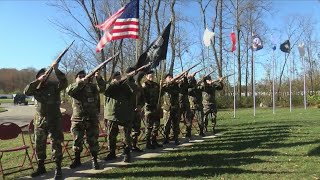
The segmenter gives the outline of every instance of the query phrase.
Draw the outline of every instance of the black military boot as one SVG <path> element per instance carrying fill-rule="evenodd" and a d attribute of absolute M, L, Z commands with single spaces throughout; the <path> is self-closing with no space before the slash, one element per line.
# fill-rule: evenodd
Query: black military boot
<path fill-rule="evenodd" d="M 175 138 L 175 145 L 179 145 L 180 143 L 178 138 Z"/>
<path fill-rule="evenodd" d="M 165 136 L 163 142 L 163 144 L 168 144 L 169 142 L 169 137 L 167 136 Z"/>
<path fill-rule="evenodd" d="M 38 163 L 38 167 L 36 171 L 31 174 L 31 177 L 36 177 L 41 175 L 47 173 L 44 165 L 44 160 L 39 160 Z"/>
<path fill-rule="evenodd" d="M 200 131 L 199 135 L 202 137 L 205 137 L 205 134 L 203 128 L 201 128 Z"/>
<path fill-rule="evenodd" d="M 191 138 L 191 128 L 188 127 L 186 131 L 187 131 L 185 137 L 186 138 Z"/>
<path fill-rule="evenodd" d="M 63 179 L 62 175 L 61 162 L 62 161 L 56 161 L 56 168 L 55 173 L 54 180 L 59 180 Z"/>
<path fill-rule="evenodd" d="M 157 141 L 156 136 L 153 136 L 152 139 L 152 145 L 157 148 L 157 147 L 160 148 L 158 147 L 163 147 L 163 145 L 159 144 Z"/>
<path fill-rule="evenodd" d="M 126 147 L 124 151 L 125 153 L 124 160 L 123 161 L 127 163 L 131 162 L 131 155 L 130 148 L 128 147 Z"/>
<path fill-rule="evenodd" d="M 149 149 L 156 149 L 156 147 L 152 144 L 150 139 L 148 139 L 146 143 L 146 148 Z"/>
<path fill-rule="evenodd" d="M 99 170 L 100 168 L 100 166 L 98 162 L 97 161 L 97 153 L 95 152 L 93 153 L 92 154 L 92 169 Z"/>
<path fill-rule="evenodd" d="M 106 161 L 108 161 L 116 159 L 116 156 L 115 151 L 110 151 L 110 153 L 103 159 Z"/>
<path fill-rule="evenodd" d="M 75 158 L 72 163 L 69 167 L 72 169 L 79 167 L 82 165 L 80 159 L 80 154 L 82 153 L 78 152 L 75 152 Z"/>
<path fill-rule="evenodd" d="M 131 152 L 136 152 L 140 153 L 144 151 L 138 147 L 137 146 L 137 140 L 134 140 L 131 150 L 133 151 Z"/>

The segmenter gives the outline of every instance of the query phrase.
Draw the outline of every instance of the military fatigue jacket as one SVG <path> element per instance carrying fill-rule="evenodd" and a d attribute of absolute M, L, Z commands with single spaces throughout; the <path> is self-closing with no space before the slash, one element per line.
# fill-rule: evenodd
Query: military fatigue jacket
<path fill-rule="evenodd" d="M 189 83 L 190 85 L 188 89 L 189 98 L 190 106 L 191 109 L 196 109 L 201 110 L 203 109 L 203 105 L 202 91 L 201 87 L 199 86 L 194 78 L 193 78 L 189 80 Z"/>
<path fill-rule="evenodd" d="M 188 91 L 189 85 L 187 77 L 184 77 L 182 81 L 182 82 L 179 83 L 179 107 L 183 109 L 185 108 L 189 108 L 190 106 L 190 104 L 188 98 Z"/>
<path fill-rule="evenodd" d="M 131 123 L 132 123 L 133 118 L 134 106 L 132 101 L 133 95 L 133 88 L 129 85 L 128 81 L 120 82 L 114 81 L 107 85 L 105 92 L 106 99 L 105 110 L 105 119 L 107 119 L 111 121 L 118 121 L 120 125 L 125 125 Z"/>
<path fill-rule="evenodd" d="M 200 89 L 202 90 L 203 102 L 203 106 L 208 109 L 208 108 L 212 107 L 212 105 L 216 104 L 215 95 L 216 90 L 222 90 L 223 88 L 223 83 L 221 82 L 216 82 L 209 85 L 205 80 L 201 85 Z"/>
<path fill-rule="evenodd" d="M 165 82 L 162 87 L 162 92 L 163 102 L 162 109 L 168 111 L 177 109 L 178 111 L 179 107 L 179 91 L 180 93 L 179 87 L 177 82 Z"/>
<path fill-rule="evenodd" d="M 37 87 L 41 81 L 37 80 L 36 80 L 27 85 L 23 93 L 27 95 L 28 96 L 32 96 L 32 94 L 37 101 L 35 105 L 37 113 L 41 119 L 42 117 L 46 118 L 49 122 L 51 117 L 54 121 L 55 117 L 50 115 L 57 115 L 61 116 L 60 108 L 61 100 L 60 96 L 60 92 L 68 86 L 68 82 L 64 73 L 57 69 L 55 73 L 58 79 L 58 82 L 53 81 L 49 81 L 45 82 L 38 90 Z"/>
<path fill-rule="evenodd" d="M 106 86 L 105 81 L 101 78 L 103 77 L 100 77 L 96 78 L 96 83 L 92 82 L 90 82 L 86 83 L 82 81 L 71 84 L 69 86 L 67 89 L 67 93 L 72 97 L 72 105 L 73 109 L 72 120 L 79 121 L 85 120 L 90 117 L 97 117 L 100 111 L 100 98 L 99 93 L 104 91 Z M 99 119 L 97 118 L 93 118 L 97 120 Z"/>
<path fill-rule="evenodd" d="M 160 85 L 157 83 L 156 82 L 147 80 L 147 81 L 142 84 L 143 91 L 144 91 L 145 103 L 146 107 L 145 105 L 146 112 L 147 110 L 149 112 L 157 110 L 158 100 L 159 102 Z"/>
<path fill-rule="evenodd" d="M 129 78 L 129 82 L 127 82 L 131 85 L 129 87 L 133 89 L 131 89 L 133 92 L 132 101 L 135 108 L 141 108 L 143 107 L 145 102 L 144 93 L 142 87 L 137 84 L 133 78 Z"/>

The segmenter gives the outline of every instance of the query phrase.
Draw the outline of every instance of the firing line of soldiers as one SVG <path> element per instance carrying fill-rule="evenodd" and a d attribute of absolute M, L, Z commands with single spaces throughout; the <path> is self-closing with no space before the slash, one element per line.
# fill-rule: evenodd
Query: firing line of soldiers
<path fill-rule="evenodd" d="M 99 93 L 105 94 L 105 102 L 104 115 L 108 137 L 109 154 L 103 159 L 107 161 L 116 159 L 116 144 L 120 125 L 124 130 L 124 162 L 131 162 L 131 151 L 142 152 L 138 145 L 138 138 L 140 134 L 141 122 L 144 112 L 146 131 L 146 149 L 153 149 L 164 146 L 157 142 L 157 138 L 160 126 L 160 119 L 163 118 L 164 122 L 164 137 L 163 144 L 169 143 L 170 130 L 172 127 L 174 142 L 177 146 L 180 143 L 178 138 L 180 131 L 179 125 L 181 117 L 186 125 L 186 137 L 191 138 L 192 119 L 197 119 L 201 137 L 205 135 L 205 131 L 207 128 L 208 122 L 211 118 L 213 131 L 215 130 L 217 109 L 215 99 L 215 91 L 223 88 L 222 78 L 213 82 L 208 74 L 196 82 L 195 75 L 198 71 L 188 75 L 189 70 L 195 66 L 192 67 L 175 77 L 171 74 L 166 74 L 164 78 L 164 82 L 159 84 L 155 80 L 154 71 L 149 69 L 150 63 L 137 69 L 132 68 L 128 68 L 125 76 L 121 76 L 120 72 L 113 73 L 111 82 L 107 84 L 99 74 L 99 70 L 112 60 L 116 55 L 103 62 L 88 75 L 83 71 L 78 72 L 75 77 L 75 82 L 69 85 L 65 74 L 59 70 L 58 66 L 62 57 L 71 45 L 64 50 L 48 70 L 42 69 L 38 72 L 34 81 L 26 86 L 24 93 L 29 96 L 34 96 L 38 103 L 35 104 L 36 112 L 34 120 L 35 130 L 35 139 L 36 153 L 38 168 L 30 176 L 36 177 L 46 173 L 44 162 L 46 158 L 46 148 L 48 134 L 51 139 L 53 158 L 56 164 L 56 167 L 54 179 L 62 179 L 61 163 L 63 158 L 61 145 L 63 138 L 62 125 L 60 107 L 61 102 L 60 93 L 64 88 L 72 99 L 73 113 L 71 119 L 71 133 L 73 137 L 73 150 L 75 154 L 75 158 L 69 168 L 76 168 L 81 166 L 80 155 L 83 149 L 84 136 L 88 144 L 92 159 L 92 169 L 101 169 L 97 160 L 99 149 L 98 136 L 99 138 L 99 124 L 100 102 Z M 140 71 L 144 71 L 146 81 L 141 85 L 133 78 Z M 47 80 L 53 70 L 55 73 L 58 81 Z"/>

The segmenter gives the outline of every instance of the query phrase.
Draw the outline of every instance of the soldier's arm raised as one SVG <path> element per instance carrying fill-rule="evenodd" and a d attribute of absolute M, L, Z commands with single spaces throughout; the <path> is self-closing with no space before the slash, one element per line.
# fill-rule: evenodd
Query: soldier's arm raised
<path fill-rule="evenodd" d="M 60 91 L 67 88 L 68 86 L 68 81 L 65 74 L 61 71 L 57 68 L 59 67 L 54 67 L 54 70 L 58 80 L 59 80 L 58 87 L 58 88 Z"/>
<path fill-rule="evenodd" d="M 77 82 L 76 82 L 72 84 L 71 84 L 67 87 L 67 91 L 66 89 L 68 95 L 74 98 L 78 95 L 78 93 L 82 90 L 85 85 L 85 82 L 81 81 Z"/>
<path fill-rule="evenodd" d="M 106 89 L 106 83 L 102 77 L 100 76 L 96 76 L 96 78 L 98 90 L 100 93 L 104 92 Z"/>
<path fill-rule="evenodd" d="M 30 96 L 34 95 L 36 93 L 37 87 L 41 81 L 37 79 L 33 81 L 25 87 L 24 92 L 25 95 Z"/>

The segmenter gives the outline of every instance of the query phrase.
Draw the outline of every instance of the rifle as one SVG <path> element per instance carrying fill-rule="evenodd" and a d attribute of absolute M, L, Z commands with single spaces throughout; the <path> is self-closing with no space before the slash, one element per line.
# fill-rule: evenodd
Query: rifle
<path fill-rule="evenodd" d="M 231 76 L 235 74 L 236 73 L 233 73 L 226 76 L 223 76 L 222 79 L 223 80 L 226 78 Z M 212 81 L 212 83 L 221 81 L 219 79 L 217 80 Z"/>
<path fill-rule="evenodd" d="M 95 69 L 85 76 L 85 79 L 88 79 L 93 77 L 97 71 L 98 71 L 102 68 L 108 63 L 114 59 L 114 58 L 118 56 L 120 52 L 117 52 L 115 55 L 109 58 L 97 66 Z"/>
<path fill-rule="evenodd" d="M 149 62 L 149 63 L 143 66 L 142 66 L 139 68 L 135 70 L 128 73 L 127 74 L 126 76 L 121 78 L 120 82 L 122 82 L 126 80 L 127 80 L 127 78 L 136 74 L 140 71 L 150 66 L 151 66 L 151 62 Z"/>
<path fill-rule="evenodd" d="M 201 62 L 198 63 L 192 66 L 186 70 L 182 72 L 171 80 L 171 81 L 175 81 L 179 79 L 185 75 L 193 68 L 200 64 Z"/>
<path fill-rule="evenodd" d="M 192 73 L 191 72 L 191 76 L 194 76 L 201 71 L 205 69 L 205 67 L 201 69 Z"/>
<path fill-rule="evenodd" d="M 202 76 L 204 77 L 200 79 L 197 83 L 198 85 L 202 83 L 204 81 L 205 77 L 209 76 L 210 75 L 215 71 L 213 70 L 207 74 L 204 76 Z"/>
<path fill-rule="evenodd" d="M 44 80 L 39 83 L 36 89 L 40 89 L 40 88 L 44 82 L 46 82 L 51 74 L 53 70 L 53 69 L 52 65 L 44 74 L 45 75 Z M 75 42 L 73 41 L 66 49 L 65 48 L 56 59 L 54 62 L 56 64 L 58 64 L 61 60 L 62 58 L 72 45 Z"/>

